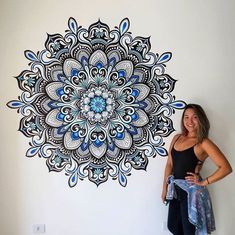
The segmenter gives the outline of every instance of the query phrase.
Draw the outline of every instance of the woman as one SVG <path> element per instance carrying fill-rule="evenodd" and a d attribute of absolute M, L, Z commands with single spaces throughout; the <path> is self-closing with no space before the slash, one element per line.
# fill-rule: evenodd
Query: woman
<path fill-rule="evenodd" d="M 181 122 L 182 128 L 182 133 L 177 135 L 174 137 L 170 146 L 168 158 L 165 169 L 164 180 L 163 184 L 162 197 L 163 202 L 166 203 L 167 195 L 167 186 L 169 191 L 169 185 L 167 185 L 167 180 L 171 174 L 172 175 L 171 182 L 174 186 L 174 197 L 172 196 L 169 202 L 168 225 L 168 229 L 175 235 L 192 235 L 197 234 L 195 230 L 199 229 L 195 227 L 193 215 L 189 214 L 191 202 L 189 202 L 189 189 L 191 189 L 190 201 L 192 198 L 196 200 L 195 205 L 198 205 L 198 200 L 197 195 L 202 195 L 208 192 L 204 186 L 216 182 L 232 172 L 232 169 L 228 161 L 224 155 L 220 150 L 208 137 L 210 125 L 207 117 L 203 109 L 198 104 L 187 104 L 183 113 Z M 207 157 L 210 157 L 217 167 L 217 170 L 212 174 L 204 179 L 201 179 L 199 172 L 203 163 Z M 202 234 L 207 234 L 208 226 L 206 224 L 207 228 L 203 228 L 206 232 Z M 211 225 L 211 232 L 216 228 Z M 192 185 L 196 189 L 192 191 Z M 180 184 L 185 186 L 180 186 Z M 201 201 L 203 204 L 203 199 Z"/>

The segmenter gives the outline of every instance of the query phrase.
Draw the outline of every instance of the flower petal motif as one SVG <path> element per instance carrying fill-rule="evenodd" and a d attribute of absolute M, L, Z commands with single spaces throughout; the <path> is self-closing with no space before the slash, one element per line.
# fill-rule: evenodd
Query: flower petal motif
<path fill-rule="evenodd" d="M 96 144 L 91 144 L 89 147 L 89 149 L 91 153 L 94 157 L 99 159 L 103 156 L 105 155 L 107 149 L 107 145 L 105 144 L 100 145 L 102 146 L 96 146 Z"/>
<path fill-rule="evenodd" d="M 107 66 L 107 57 L 105 53 L 101 50 L 96 50 L 91 56 L 90 55 L 89 64 L 94 67 L 99 66 L 97 67 L 101 66 L 102 67 Z"/>
<path fill-rule="evenodd" d="M 130 134 L 126 131 L 124 133 L 120 133 L 115 140 L 115 143 L 118 148 L 123 149 L 130 149 L 130 148 L 132 145 L 132 138 Z"/>
<path fill-rule="evenodd" d="M 78 74 L 79 71 L 82 70 L 82 66 L 77 60 L 70 58 L 66 60 L 65 59 L 63 66 L 63 71 L 66 77 L 70 77 L 75 75 Z"/>
<path fill-rule="evenodd" d="M 137 84 L 133 86 L 134 91 L 137 97 L 135 98 L 139 101 L 141 101 L 145 99 L 149 94 L 151 90 L 150 87 L 149 87 L 146 85 L 142 83 L 138 84 Z"/>
<path fill-rule="evenodd" d="M 75 19 L 70 18 L 68 24 L 69 28 L 64 36 L 57 34 L 48 35 L 45 45 L 45 49 L 36 54 L 28 49 L 24 54 L 30 61 L 30 70 L 24 70 L 17 78 L 19 87 L 22 91 L 20 98 L 9 102 L 8 107 L 18 110 L 23 117 L 20 122 L 20 130 L 23 134 L 31 139 L 30 147 L 25 155 L 29 157 L 39 156 L 45 158 L 49 170 L 58 172 L 63 171 L 69 176 L 68 182 L 70 187 L 74 187 L 79 180 L 86 178 L 98 185 L 105 182 L 110 178 L 117 179 L 122 186 L 127 186 L 127 177 L 133 168 L 137 170 L 146 169 L 149 157 L 153 157 L 157 155 L 166 156 L 167 152 L 164 147 L 164 138 L 168 136 L 174 131 L 173 123 L 170 118 L 176 109 L 183 109 L 186 103 L 180 100 L 175 100 L 175 96 L 171 94 L 177 81 L 165 73 L 165 63 L 171 59 L 171 53 L 167 52 L 160 56 L 155 53 L 150 52 L 150 38 L 138 37 L 133 38 L 129 31 L 130 23 L 128 18 L 123 19 L 119 26 L 112 30 L 105 24 L 100 21 L 96 22 L 86 29 L 78 25 Z"/>
<path fill-rule="evenodd" d="M 54 83 L 49 83 L 45 88 L 45 89 L 47 96 L 53 100 L 59 100 L 61 95 L 62 95 L 63 91 L 64 84 L 60 82 L 52 82 Z"/>
<path fill-rule="evenodd" d="M 149 123 L 149 119 L 147 115 L 143 110 L 139 109 L 140 110 L 136 110 L 136 116 L 138 116 L 134 118 L 134 121 L 132 121 L 132 124 L 137 127 L 142 127 L 148 124 Z"/>
<path fill-rule="evenodd" d="M 48 113 L 46 117 L 45 122 L 46 123 L 50 126 L 53 127 L 58 127 L 62 126 L 63 122 L 64 115 L 60 113 L 60 111 L 56 109 L 51 110 L 49 113 Z"/>
<path fill-rule="evenodd" d="M 69 132 L 66 132 L 64 136 L 64 140 L 63 143 L 65 148 L 69 150 L 75 150 L 80 147 L 80 146 L 82 142 L 82 141 L 75 133 L 71 132 L 67 131 Z"/>
<path fill-rule="evenodd" d="M 115 70 L 120 73 L 119 74 L 119 75 L 125 77 L 127 79 L 129 79 L 131 76 L 133 72 L 133 65 L 131 61 L 127 60 L 122 60 L 124 61 L 120 61 L 119 64 L 118 62 L 114 69 Z"/>

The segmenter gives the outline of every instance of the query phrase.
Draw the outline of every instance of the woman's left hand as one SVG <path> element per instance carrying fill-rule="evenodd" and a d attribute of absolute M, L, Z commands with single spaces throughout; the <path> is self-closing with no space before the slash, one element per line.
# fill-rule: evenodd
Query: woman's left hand
<path fill-rule="evenodd" d="M 195 173 L 189 172 L 187 172 L 188 176 L 185 177 L 185 180 L 190 184 L 194 184 L 200 186 L 206 186 L 206 184 L 204 180 L 201 181 L 199 175 Z"/>

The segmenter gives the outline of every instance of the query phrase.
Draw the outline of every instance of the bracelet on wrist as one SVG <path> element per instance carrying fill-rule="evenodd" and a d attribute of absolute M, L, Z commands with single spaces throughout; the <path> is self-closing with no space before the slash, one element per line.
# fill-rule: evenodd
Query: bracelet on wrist
<path fill-rule="evenodd" d="M 206 181 L 208 185 L 211 183 L 209 182 L 208 177 L 206 177 Z"/>

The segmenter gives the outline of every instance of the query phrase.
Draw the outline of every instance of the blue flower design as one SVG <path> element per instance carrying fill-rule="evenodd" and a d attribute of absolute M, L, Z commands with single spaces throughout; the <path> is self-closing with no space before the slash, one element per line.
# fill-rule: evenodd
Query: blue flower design
<path fill-rule="evenodd" d="M 100 21 L 93 24 L 87 29 L 78 26 L 74 18 L 69 18 L 69 29 L 64 36 L 58 34 L 48 35 L 45 45 L 45 49 L 36 54 L 31 51 L 26 51 L 25 55 L 30 61 L 31 70 L 25 70 L 17 77 L 18 85 L 23 92 L 18 100 L 9 101 L 8 106 L 19 110 L 23 117 L 20 122 L 20 131 L 32 140 L 31 145 L 26 154 L 28 157 L 39 156 L 45 158 L 49 170 L 59 172 L 63 170 L 69 177 L 69 187 L 77 185 L 78 180 L 86 178 L 98 185 L 107 181 L 109 177 L 117 179 L 122 186 L 127 186 L 127 177 L 132 169 L 146 169 L 149 157 L 153 157 L 157 155 L 166 156 L 167 152 L 164 146 L 164 138 L 174 131 L 173 124 L 170 116 L 178 109 L 182 109 L 185 105 L 184 101 L 176 100 L 172 93 L 176 81 L 165 73 L 165 63 L 171 59 L 171 53 L 167 52 L 160 56 L 150 51 L 150 38 L 134 37 L 128 32 L 130 24 L 129 19 L 124 19 L 117 28 L 110 30 L 108 26 Z"/>
<path fill-rule="evenodd" d="M 96 96 L 93 98 L 92 99 L 90 103 L 91 109 L 92 110 L 96 113 L 100 113 L 105 110 L 106 106 L 106 102 L 104 98 L 97 96 Z"/>

